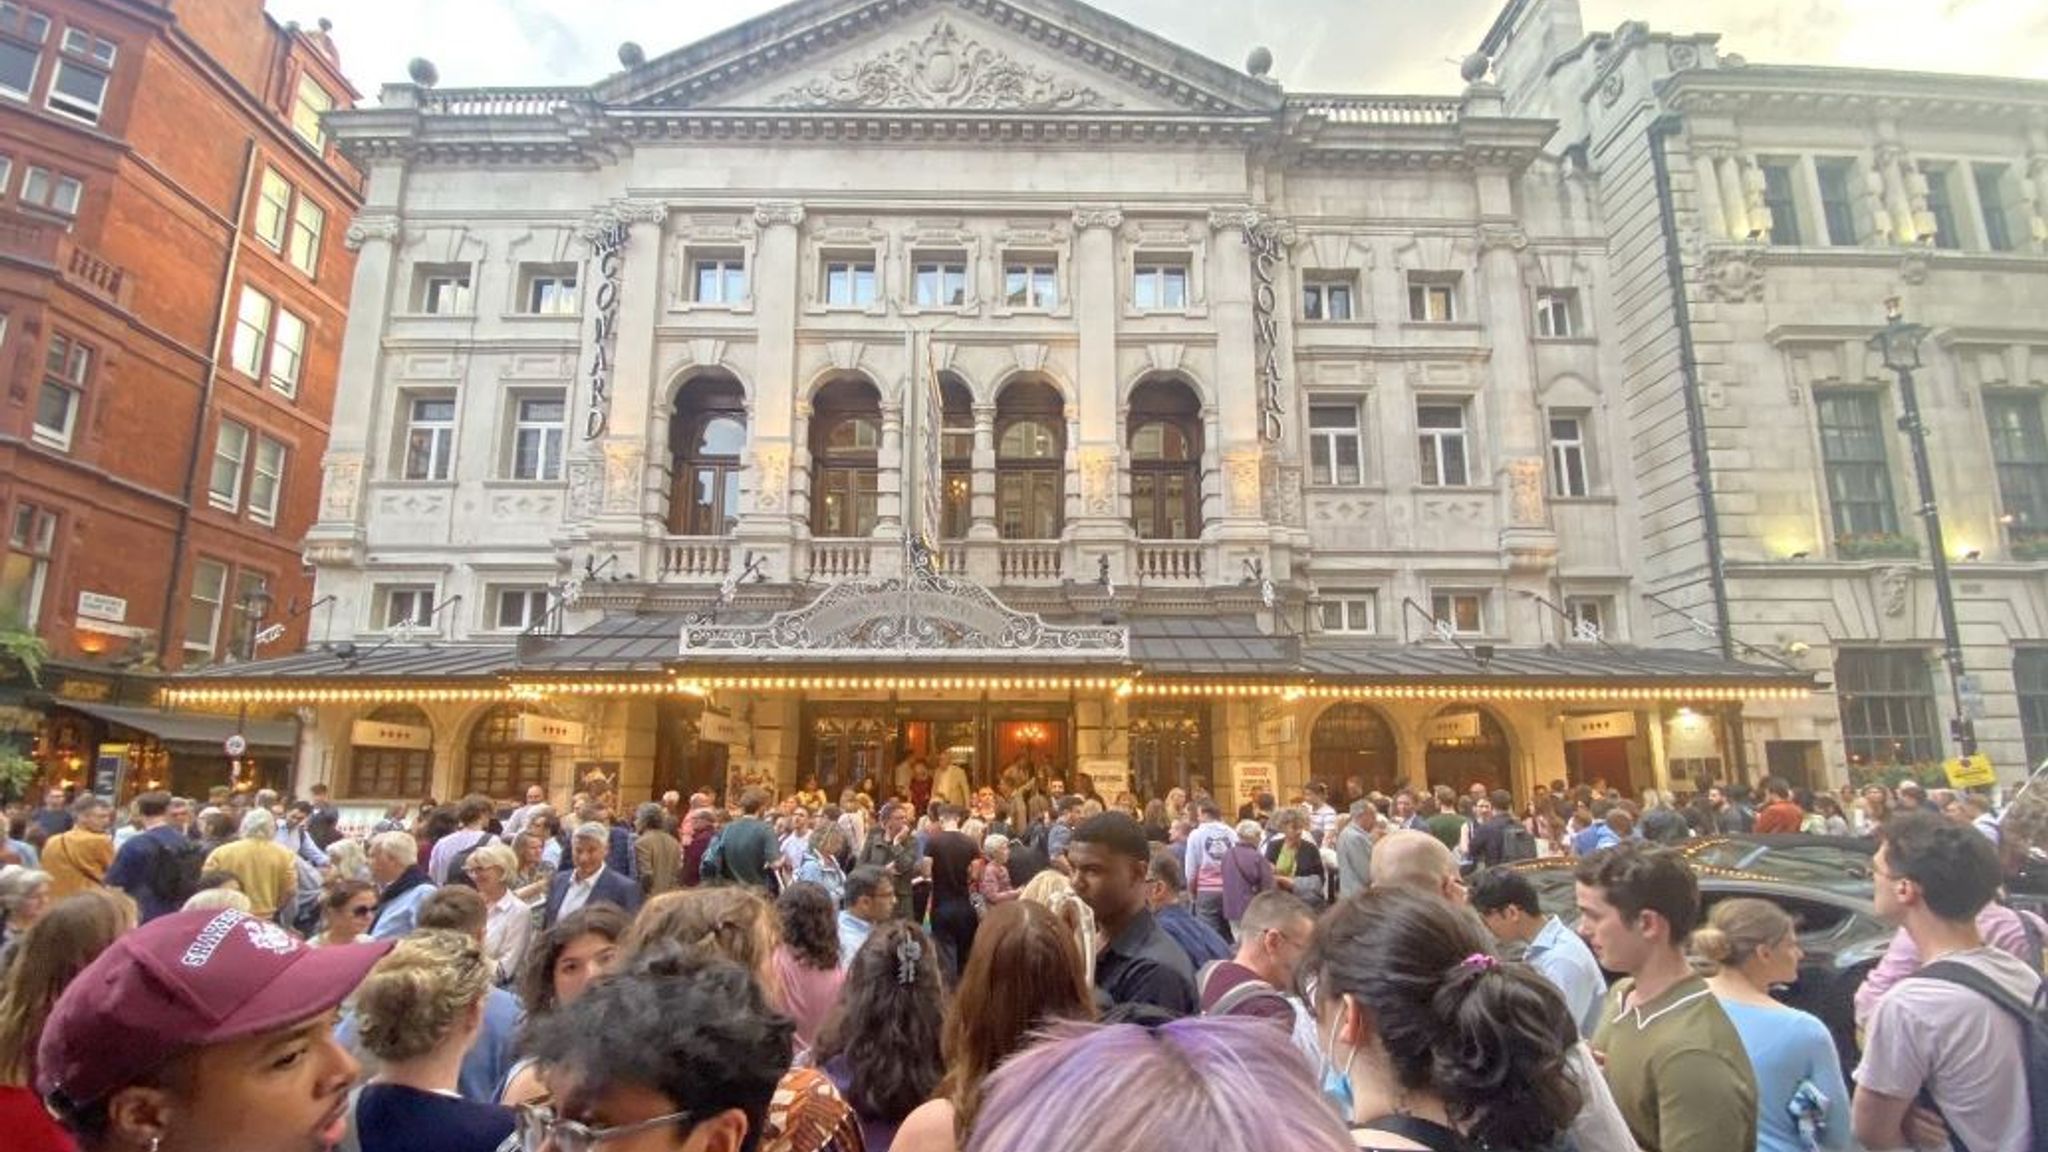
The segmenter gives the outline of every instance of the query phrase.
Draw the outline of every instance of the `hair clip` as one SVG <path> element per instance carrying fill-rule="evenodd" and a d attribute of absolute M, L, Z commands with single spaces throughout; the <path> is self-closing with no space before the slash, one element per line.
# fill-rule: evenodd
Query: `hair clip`
<path fill-rule="evenodd" d="M 896 947 L 897 971 L 896 976 L 898 984 L 909 985 L 916 983 L 922 955 L 922 945 L 915 932 L 906 932 Z"/>
<path fill-rule="evenodd" d="M 1460 967 L 1471 967 L 1486 970 L 1495 969 L 1498 965 L 1498 960 L 1492 955 L 1485 953 L 1474 953 L 1469 955 L 1460 962 Z"/>

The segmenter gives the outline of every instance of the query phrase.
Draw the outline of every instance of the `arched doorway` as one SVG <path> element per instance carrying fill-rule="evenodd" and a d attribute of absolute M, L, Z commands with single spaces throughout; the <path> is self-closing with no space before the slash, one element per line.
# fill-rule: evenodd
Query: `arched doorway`
<path fill-rule="evenodd" d="M 972 393 L 955 373 L 941 373 L 942 414 L 941 465 L 943 488 L 942 540 L 964 540 L 972 525 L 972 486 L 974 441 L 975 437 Z"/>
<path fill-rule="evenodd" d="M 874 386 L 863 378 L 844 378 L 828 384 L 816 394 L 810 431 L 812 459 L 812 533 L 817 538 L 852 538 L 872 536 L 877 520 L 881 431 L 880 396 Z"/>
<path fill-rule="evenodd" d="M 1404 784 L 1394 734 L 1382 714 L 1370 705 L 1354 702 L 1337 703 L 1316 719 L 1310 735 L 1310 777 L 1328 784 L 1332 797 L 1344 795 L 1344 782 L 1353 777 L 1360 778 L 1366 790 L 1392 794 Z"/>
<path fill-rule="evenodd" d="M 463 793 L 479 793 L 500 800 L 522 798 L 530 785 L 549 785 L 552 747 L 542 744 L 521 742 L 518 737 L 520 706 L 503 704 L 494 707 L 477 721 L 470 734 L 464 758 Z"/>
<path fill-rule="evenodd" d="M 1005 539 L 1058 540 L 1063 529 L 1065 461 L 1064 406 L 1060 394 L 1048 384 L 1034 380 L 1020 380 L 1005 387 L 999 397 L 996 428 L 997 512 L 1000 536 Z"/>
<path fill-rule="evenodd" d="M 1448 704 L 1424 724 L 1426 777 L 1430 786 L 1447 785 L 1462 794 L 1473 783 L 1483 783 L 1487 788 L 1513 790 L 1511 746 L 1504 728 L 1490 711 L 1475 704 Z"/>
<path fill-rule="evenodd" d="M 1203 449 L 1199 398 L 1186 382 L 1172 377 L 1142 382 L 1132 393 L 1128 418 L 1133 526 L 1140 540 L 1190 540 L 1199 538 L 1202 530 L 1200 476 Z"/>
<path fill-rule="evenodd" d="M 671 490 L 668 530 L 676 535 L 724 537 L 738 525 L 741 464 L 747 438 L 744 392 L 737 380 L 723 373 L 690 380 L 677 394 L 670 426 Z"/>
<path fill-rule="evenodd" d="M 433 731 L 431 721 L 425 712 L 415 705 L 396 703 L 379 706 L 353 726 L 342 795 L 350 799 L 417 799 L 433 793 Z"/>

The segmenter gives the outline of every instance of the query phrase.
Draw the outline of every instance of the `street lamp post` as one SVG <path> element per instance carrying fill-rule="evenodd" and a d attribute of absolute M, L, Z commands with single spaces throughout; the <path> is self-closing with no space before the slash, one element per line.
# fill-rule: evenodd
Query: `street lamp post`
<path fill-rule="evenodd" d="M 1930 329 L 1904 320 L 1900 299 L 1894 295 L 1885 301 L 1887 325 L 1870 338 L 1867 346 L 1880 353 L 1885 366 L 1896 374 L 1901 410 L 1897 426 L 1908 434 L 1919 502 L 1918 513 L 1924 523 L 1930 550 L 1937 602 L 1943 633 L 1943 658 L 1948 672 L 1953 710 L 1950 729 L 1959 757 L 1967 759 L 1977 751 L 1973 725 L 1965 714 L 1963 699 L 1963 662 L 1948 555 L 1936 502 L 1925 428 L 1918 403 L 1913 371 L 1921 366 L 1919 347 Z"/>

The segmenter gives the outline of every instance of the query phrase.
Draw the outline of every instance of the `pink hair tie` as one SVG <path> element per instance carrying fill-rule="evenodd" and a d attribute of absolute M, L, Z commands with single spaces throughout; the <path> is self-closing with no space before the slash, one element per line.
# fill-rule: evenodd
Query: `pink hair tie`
<path fill-rule="evenodd" d="M 1460 967 L 1473 967 L 1483 969 L 1492 969 L 1498 966 L 1498 961 L 1494 956 L 1484 953 L 1474 953 L 1464 958 L 1460 963 Z"/>

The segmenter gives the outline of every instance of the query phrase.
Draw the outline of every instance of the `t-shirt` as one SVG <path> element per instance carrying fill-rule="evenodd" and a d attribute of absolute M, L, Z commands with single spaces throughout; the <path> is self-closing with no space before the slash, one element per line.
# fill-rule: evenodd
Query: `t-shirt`
<path fill-rule="evenodd" d="M 1604 1054 L 1606 1075 L 1616 1103 L 1635 1140 L 1645 1152 L 1755 1152 L 1757 1136 L 1757 1087 L 1749 1057 L 1735 1028 L 1703 980 L 1694 975 L 1679 981 L 1656 998 L 1632 1008 L 1624 1007 L 1635 980 L 1620 979 L 1609 993 L 1592 1047 Z"/>
<path fill-rule="evenodd" d="M 773 827 L 758 818 L 744 817 L 728 824 L 721 835 L 719 861 L 724 875 L 738 882 L 762 888 L 768 888 L 767 873 L 776 858 L 777 848 Z"/>
<path fill-rule="evenodd" d="M 2019 1024 L 1973 990 L 1939 979 L 1909 978 L 1901 980 L 1886 993 L 1872 1014 L 1855 1080 L 1859 1086 L 1899 1099 L 1914 1099 L 1925 1087 L 1949 1126 L 1971 1152 L 2029 1152 L 2036 1147 L 2025 1128 L 2013 1122 L 2020 1111 L 2014 1103 L 2028 1098 Z M 2023 1002 L 2031 1002 L 2042 977 L 2009 954 L 1995 948 L 1981 947 L 1940 956 L 1939 961 L 1966 965 L 1986 975 Z"/>
<path fill-rule="evenodd" d="M 1466 822 L 1463 817 L 1455 813 L 1440 813 L 1428 818 L 1425 823 L 1428 831 L 1447 847 L 1455 852 L 1458 848 Z"/>
<path fill-rule="evenodd" d="M 362 1088 L 355 1105 L 354 1128 L 363 1152 L 494 1152 L 512 1136 L 518 1115 L 514 1109 L 492 1103 L 483 1103 L 401 1085 L 373 1082 Z"/>
<path fill-rule="evenodd" d="M 1828 1102 L 1821 1148 L 1843 1150 L 1850 1146 L 1850 1100 L 1832 1035 L 1817 1017 L 1791 1008 L 1724 1000 L 1721 1005 L 1741 1038 L 1757 1080 L 1759 1116 L 1757 1152 L 1806 1152 L 1806 1145 L 1789 1106 L 1802 1084 L 1810 1083 Z"/>
<path fill-rule="evenodd" d="M 978 853 L 976 847 L 968 837 L 957 831 L 945 830 L 929 838 L 923 854 L 932 860 L 932 899 L 934 903 L 970 903 L 970 868 Z"/>
<path fill-rule="evenodd" d="M 1797 804 L 1789 800 L 1770 802 L 1758 813 L 1754 825 L 1754 832 L 1758 834 L 1799 833 L 1805 813 Z"/>
<path fill-rule="evenodd" d="M 1223 883 L 1223 862 L 1230 849 L 1237 841 L 1235 832 L 1219 821 L 1208 821 L 1199 825 L 1190 834 L 1185 846 L 1183 864 L 1190 891 L 1196 893 L 1220 893 Z"/>

